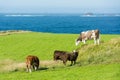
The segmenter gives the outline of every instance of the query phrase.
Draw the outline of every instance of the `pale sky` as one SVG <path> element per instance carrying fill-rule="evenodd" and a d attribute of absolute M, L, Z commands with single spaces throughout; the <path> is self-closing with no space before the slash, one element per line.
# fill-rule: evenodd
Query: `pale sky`
<path fill-rule="evenodd" d="M 0 13 L 84 13 L 88 12 L 99 13 L 120 13 L 120 0 L 0 0 Z"/>

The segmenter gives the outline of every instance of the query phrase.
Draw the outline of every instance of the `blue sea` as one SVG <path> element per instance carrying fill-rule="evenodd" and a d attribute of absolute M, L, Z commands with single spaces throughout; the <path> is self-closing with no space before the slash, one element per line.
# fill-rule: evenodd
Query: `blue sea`
<path fill-rule="evenodd" d="M 78 34 L 83 31 L 97 29 L 99 29 L 101 34 L 120 34 L 120 16 L 118 15 L 83 15 L 79 14 L 75 15 L 69 15 L 65 14 L 59 15 L 50 15 L 34 14 L 0 14 L 0 31 L 9 30 L 25 30 L 38 32 L 42 32 L 57 33 L 69 33 Z"/>

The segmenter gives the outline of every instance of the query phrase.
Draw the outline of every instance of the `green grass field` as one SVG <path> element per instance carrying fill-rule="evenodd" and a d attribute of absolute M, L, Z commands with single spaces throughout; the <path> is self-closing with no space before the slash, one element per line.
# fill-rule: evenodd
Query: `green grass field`
<path fill-rule="evenodd" d="M 119 80 L 120 78 L 120 35 L 101 35 L 101 43 L 98 47 L 98 45 L 94 45 L 94 40 L 88 41 L 87 40 L 87 44 L 83 45 L 83 43 L 79 44 L 79 46 L 75 46 L 75 39 L 80 35 L 78 34 L 59 34 L 45 33 L 29 32 L 27 33 L 23 33 L 15 34 L 0 36 L 0 80 L 62 80 L 111 80 Z M 77 60 L 77 64 L 73 66 L 69 66 L 70 62 L 69 63 L 68 61 L 66 66 L 63 65 L 61 61 L 55 62 L 53 60 L 53 54 L 54 50 L 59 50 L 72 51 L 75 49 L 79 50 L 79 55 Z M 25 59 L 27 55 L 35 55 L 39 57 L 41 62 L 41 69 L 37 71 L 35 71 L 30 74 L 31 73 L 26 73 L 25 68 Z"/>
<path fill-rule="evenodd" d="M 107 64 L 105 65 L 99 65 L 85 66 L 81 67 L 79 66 L 65 67 L 52 69 L 40 70 L 35 72 L 29 73 L 24 72 L 22 71 L 12 72 L 6 73 L 2 73 L 0 76 L 1 80 L 62 80 L 60 79 L 65 80 L 119 80 L 120 78 L 120 64 L 111 64 L 107 65 Z"/>

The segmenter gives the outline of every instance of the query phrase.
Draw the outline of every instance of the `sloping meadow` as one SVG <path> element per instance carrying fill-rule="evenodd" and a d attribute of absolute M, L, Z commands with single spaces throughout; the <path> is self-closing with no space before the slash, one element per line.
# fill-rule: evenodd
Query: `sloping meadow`
<path fill-rule="evenodd" d="M 78 34 L 60 34 L 44 33 L 30 32 L 26 32 L 28 33 L 12 34 L 8 35 L 0 36 L 0 70 L 1 72 L 21 71 L 25 71 L 25 59 L 27 55 L 34 55 L 38 56 L 41 62 L 41 64 L 40 66 L 47 69 L 48 68 L 52 68 L 52 69 L 56 67 L 65 67 L 60 60 L 59 62 L 53 62 L 53 56 L 54 50 L 61 50 L 68 51 L 70 52 L 74 50 L 78 50 L 79 51 L 79 55 L 77 61 L 76 67 L 78 66 L 82 66 L 96 64 L 103 64 L 116 63 L 120 63 L 120 35 L 101 35 L 100 45 L 94 45 L 94 41 L 93 40 L 89 41 L 87 41 L 87 44 L 80 43 L 79 46 L 75 46 L 75 39 L 80 35 Z M 68 61 L 67 66 L 71 65 L 70 64 Z"/>
<path fill-rule="evenodd" d="M 116 63 L 120 63 L 120 57 L 119 59 L 120 55 L 120 38 L 112 38 L 114 39 L 110 39 L 109 41 L 99 44 L 101 45 L 96 45 L 92 44 L 82 45 L 79 49 L 79 56 L 78 61 L 80 62 L 77 62 L 81 65 L 94 64 L 103 64 Z"/>

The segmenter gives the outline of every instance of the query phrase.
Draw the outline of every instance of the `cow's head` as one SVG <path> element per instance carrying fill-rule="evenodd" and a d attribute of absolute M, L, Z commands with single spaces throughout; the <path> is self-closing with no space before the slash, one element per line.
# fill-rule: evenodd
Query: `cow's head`
<path fill-rule="evenodd" d="M 75 50 L 73 50 L 73 54 L 77 56 L 78 56 L 79 51 Z"/>
<path fill-rule="evenodd" d="M 76 40 L 75 43 L 76 47 L 80 42 L 80 40 Z"/>
<path fill-rule="evenodd" d="M 82 40 L 81 35 L 78 37 L 79 38 L 75 40 L 75 45 L 77 46 Z"/>
<path fill-rule="evenodd" d="M 82 40 L 82 32 L 79 37 L 75 40 L 75 45 L 77 46 Z"/>

